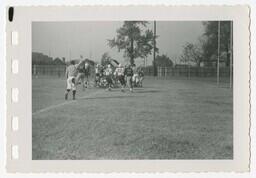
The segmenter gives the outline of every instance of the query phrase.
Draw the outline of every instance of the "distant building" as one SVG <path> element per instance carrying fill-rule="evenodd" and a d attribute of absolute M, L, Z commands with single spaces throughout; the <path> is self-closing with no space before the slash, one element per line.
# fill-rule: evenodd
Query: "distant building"
<path fill-rule="evenodd" d="M 62 62 L 64 61 L 59 58 L 55 58 L 53 62 L 54 65 L 65 65 L 65 62 Z"/>

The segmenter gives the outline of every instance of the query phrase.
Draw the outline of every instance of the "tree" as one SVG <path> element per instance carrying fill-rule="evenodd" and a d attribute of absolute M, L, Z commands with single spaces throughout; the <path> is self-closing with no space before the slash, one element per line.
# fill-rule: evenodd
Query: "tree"
<path fill-rule="evenodd" d="M 147 29 L 143 31 L 143 27 L 147 26 L 148 22 L 144 21 L 125 21 L 122 27 L 117 30 L 117 36 L 114 38 L 108 41 L 109 46 L 112 48 L 116 47 L 120 53 L 121 50 L 124 51 L 124 57 L 128 57 L 130 60 L 130 64 L 134 64 L 134 60 L 137 58 L 144 58 L 151 54 L 154 47 L 154 42 L 155 38 L 153 33 L 152 30 Z"/>
<path fill-rule="evenodd" d="M 169 67 L 173 66 L 173 63 L 171 59 L 166 55 L 160 55 L 162 56 L 158 55 L 157 54 L 155 61 L 156 66 L 165 67 Z"/>
<path fill-rule="evenodd" d="M 106 65 L 110 64 L 112 59 L 108 53 L 106 51 L 102 56 L 101 61 L 101 65 L 105 66 Z"/>
<path fill-rule="evenodd" d="M 65 65 L 65 63 L 58 57 L 54 59 L 52 63 L 52 64 L 57 65 Z"/>
<path fill-rule="evenodd" d="M 207 37 L 203 35 L 204 36 L 200 36 L 198 39 L 198 41 L 196 45 L 198 46 L 199 53 L 200 55 L 199 60 L 200 58 L 200 63 L 197 65 L 200 66 L 201 62 L 204 62 L 204 65 L 210 66 L 211 64 L 211 62 L 206 54 L 207 54 L 206 47 L 207 49 Z"/>
<path fill-rule="evenodd" d="M 212 58 L 214 58 L 215 62 L 217 60 L 218 48 L 218 21 L 210 21 L 206 22 L 203 22 L 203 23 L 205 30 L 204 35 L 206 38 L 207 39 L 203 49 L 204 54 L 203 55 L 207 61 L 208 60 L 210 63 Z M 230 42 L 231 38 L 230 39 L 231 27 L 231 21 L 221 21 L 220 24 L 220 52 L 224 54 L 225 54 L 225 58 L 226 66 L 229 66 L 230 60 L 230 52 L 232 48 L 232 46 L 230 46 Z"/>
<path fill-rule="evenodd" d="M 183 51 L 180 59 L 182 60 L 180 61 L 190 65 L 191 62 L 197 64 L 195 65 L 200 66 L 200 64 L 203 60 L 203 53 L 201 47 L 200 48 L 199 44 L 188 43 L 183 47 Z"/>
<path fill-rule="evenodd" d="M 192 45 L 193 44 L 187 44 L 183 46 L 182 56 L 181 54 L 180 59 L 181 62 L 186 64 L 190 62 L 191 60 L 190 49 L 191 51 Z"/>

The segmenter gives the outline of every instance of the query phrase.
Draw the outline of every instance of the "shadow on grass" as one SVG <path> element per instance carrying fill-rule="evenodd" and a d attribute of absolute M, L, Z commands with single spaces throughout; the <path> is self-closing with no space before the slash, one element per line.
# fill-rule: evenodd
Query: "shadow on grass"
<path fill-rule="evenodd" d="M 105 99 L 119 99 L 128 98 L 132 98 L 145 97 L 143 96 L 135 96 L 131 95 L 129 96 L 103 96 L 95 97 L 81 98 L 78 100 L 90 100 Z"/>
<path fill-rule="evenodd" d="M 135 93 L 160 93 L 165 91 L 159 90 L 139 90 L 135 89 L 134 92 Z"/>

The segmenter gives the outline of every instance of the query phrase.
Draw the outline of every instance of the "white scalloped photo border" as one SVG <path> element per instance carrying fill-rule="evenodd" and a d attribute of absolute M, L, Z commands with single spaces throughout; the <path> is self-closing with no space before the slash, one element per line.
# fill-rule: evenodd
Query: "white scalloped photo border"
<path fill-rule="evenodd" d="M 249 56 L 249 28 L 250 22 L 248 6 L 45 6 L 27 7 L 14 7 L 14 19 L 12 23 L 7 20 L 6 29 L 6 73 L 7 107 L 6 130 L 7 141 L 6 145 L 7 161 L 7 172 L 97 172 L 105 173 L 109 172 L 210 172 L 241 172 L 249 170 L 250 148 L 249 128 L 250 124 L 249 119 L 250 106 L 249 99 L 249 65 L 250 61 Z M 63 161 L 57 160 L 32 160 L 32 105 L 31 96 L 32 92 L 31 63 L 31 23 L 35 21 L 90 21 L 109 20 L 170 20 L 180 21 L 185 20 L 189 21 L 196 20 L 232 20 L 234 27 L 234 81 L 233 96 L 234 104 L 233 108 L 234 116 L 234 160 L 114 160 L 73 160 L 75 161 L 67 160 Z"/>

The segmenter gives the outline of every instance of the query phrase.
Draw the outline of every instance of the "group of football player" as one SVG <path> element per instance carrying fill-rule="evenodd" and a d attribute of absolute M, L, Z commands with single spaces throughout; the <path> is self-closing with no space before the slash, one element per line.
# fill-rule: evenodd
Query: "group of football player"
<path fill-rule="evenodd" d="M 130 92 L 133 92 L 133 88 L 137 86 L 138 87 L 142 87 L 142 82 L 144 78 L 144 74 L 142 69 L 138 67 L 137 69 L 135 65 L 127 65 L 123 66 L 120 62 L 117 66 L 114 66 L 110 64 L 105 65 L 107 66 L 102 66 L 98 64 L 97 63 L 94 72 L 95 70 L 95 84 L 97 87 L 101 86 L 102 81 L 104 83 L 104 87 L 106 87 L 106 90 L 109 91 L 114 87 L 118 85 L 119 86 L 120 86 L 122 92 L 124 92 L 127 85 L 128 87 Z M 65 98 L 67 101 L 69 92 L 72 91 L 73 99 L 74 101 L 76 97 L 76 89 L 78 84 L 81 84 L 84 91 L 86 87 L 87 88 L 89 83 L 90 67 L 89 63 L 85 60 L 81 60 L 78 64 L 75 64 L 75 61 L 71 61 L 69 66 L 67 67 L 66 71 L 67 83 L 67 87 L 65 95 Z"/>
<path fill-rule="evenodd" d="M 134 65 L 127 65 L 123 66 L 120 62 L 117 67 L 112 66 L 114 65 L 109 64 L 105 67 L 98 64 L 96 65 L 95 72 L 95 83 L 97 87 L 101 87 L 102 86 L 106 87 L 106 90 L 110 90 L 116 86 L 120 86 L 121 87 L 121 91 L 124 92 L 125 87 L 128 86 L 130 91 L 133 92 L 133 87 L 142 87 L 142 82 L 144 78 L 144 74 L 142 69 L 140 68 L 136 68 L 136 66 Z"/>

